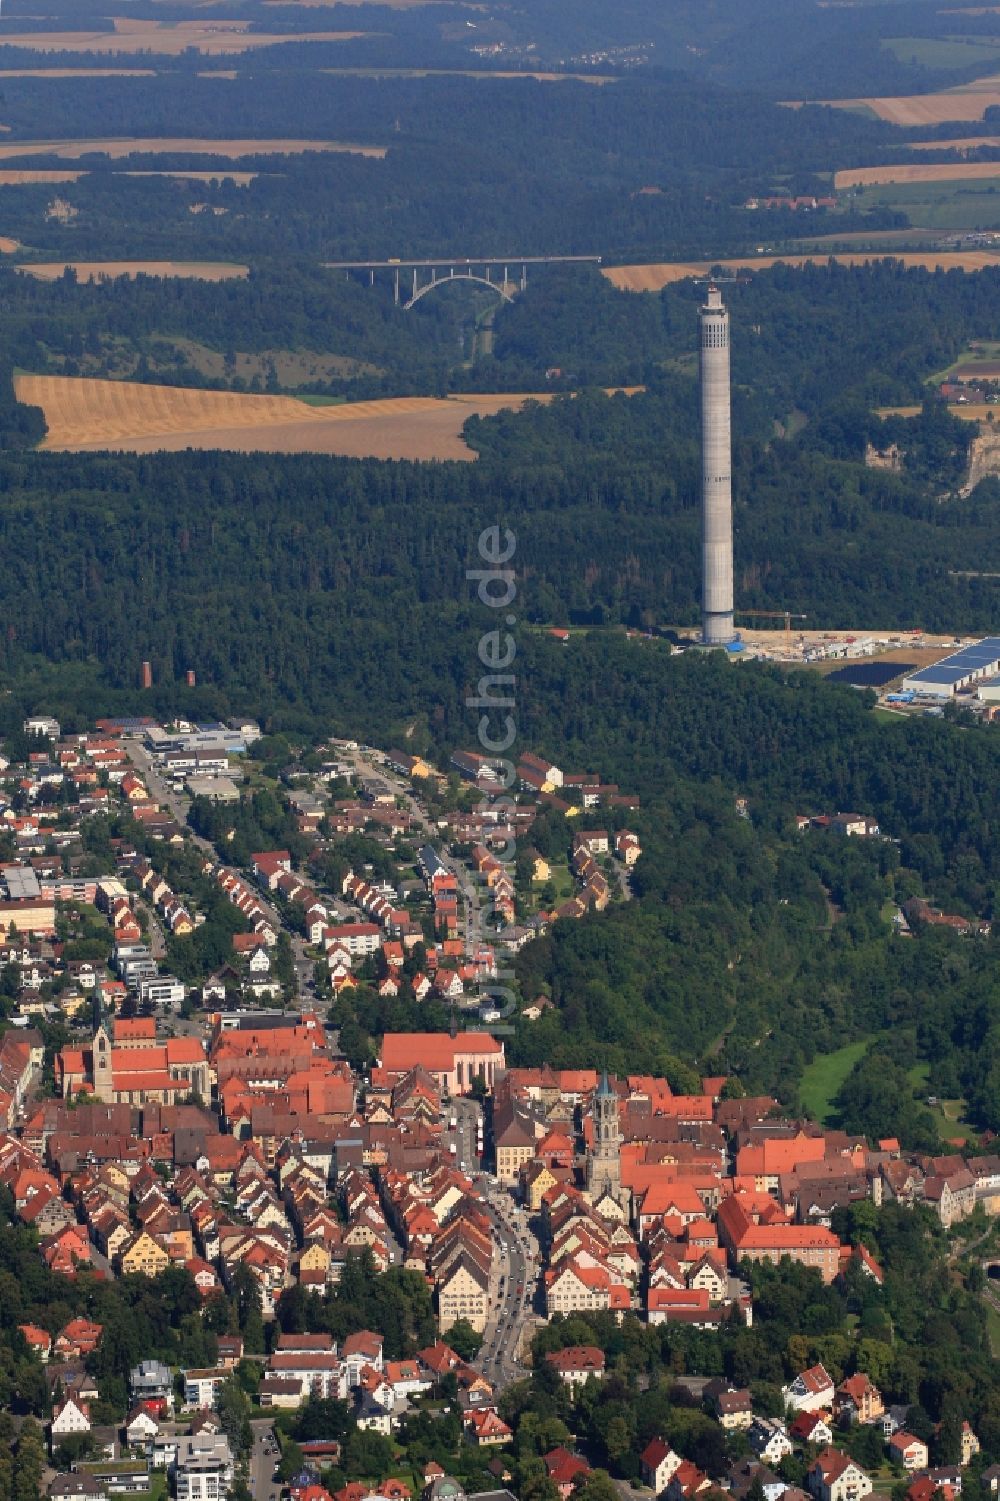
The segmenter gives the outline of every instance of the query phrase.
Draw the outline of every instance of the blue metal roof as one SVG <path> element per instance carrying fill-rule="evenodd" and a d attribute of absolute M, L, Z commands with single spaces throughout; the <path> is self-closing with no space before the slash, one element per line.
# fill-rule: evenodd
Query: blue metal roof
<path fill-rule="evenodd" d="M 906 681 L 944 684 L 958 682 L 972 673 L 1000 665 L 1000 637 L 990 637 L 966 647 L 944 658 L 939 662 L 908 675 Z"/>

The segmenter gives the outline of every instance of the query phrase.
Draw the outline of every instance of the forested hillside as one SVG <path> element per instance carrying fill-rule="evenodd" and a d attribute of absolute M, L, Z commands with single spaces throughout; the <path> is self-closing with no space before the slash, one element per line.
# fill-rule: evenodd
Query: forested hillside
<path fill-rule="evenodd" d="M 50 215 L 51 185 L 23 185 L 4 196 L 4 231 L 45 256 L 225 258 L 292 256 L 335 259 L 405 256 L 579 253 L 638 259 L 750 250 L 762 234 L 782 238 L 801 231 L 790 211 L 747 212 L 746 196 L 784 183 L 793 191 L 829 191 L 828 173 L 836 165 L 899 158 L 904 132 L 845 111 L 816 108 L 793 112 L 751 93 L 718 89 L 680 74 L 628 77 L 603 88 L 568 79 L 555 85 L 526 78 L 372 77 L 322 71 L 311 52 L 312 71 L 271 70 L 252 62 L 224 82 L 190 68 L 169 67 L 152 77 L 4 78 L 0 97 L 10 143 L 56 142 L 30 159 L 33 168 L 59 168 L 58 142 L 134 138 L 133 154 L 122 162 L 84 155 L 85 176 L 59 185 L 60 214 Z M 229 157 L 187 153 L 156 142 L 182 135 L 208 142 L 230 138 L 335 141 L 387 148 L 384 159 L 334 152 L 247 155 L 237 165 L 258 174 L 248 185 L 212 184 L 130 173 L 232 168 Z M 864 221 L 872 227 L 904 221 L 882 211 Z"/>

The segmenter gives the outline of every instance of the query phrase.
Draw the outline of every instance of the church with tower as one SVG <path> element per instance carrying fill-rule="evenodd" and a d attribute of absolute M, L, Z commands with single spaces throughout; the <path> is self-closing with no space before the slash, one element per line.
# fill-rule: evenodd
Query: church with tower
<path fill-rule="evenodd" d="M 621 1169 L 622 1136 L 619 1098 L 611 1084 L 605 1069 L 592 1099 L 593 1137 L 586 1157 L 586 1194 L 592 1205 L 598 1207 L 603 1202 L 616 1205 L 619 1215 L 628 1211 L 628 1190 L 623 1187 Z"/>

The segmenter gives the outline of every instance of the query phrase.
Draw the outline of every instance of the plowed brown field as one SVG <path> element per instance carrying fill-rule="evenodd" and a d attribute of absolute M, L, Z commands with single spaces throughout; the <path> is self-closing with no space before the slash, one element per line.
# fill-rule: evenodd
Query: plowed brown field
<path fill-rule="evenodd" d="M 927 253 L 888 252 L 771 256 L 710 262 L 662 263 L 602 268 L 602 274 L 621 290 L 637 292 L 655 292 L 672 283 L 689 278 L 704 278 L 716 264 L 729 271 L 767 269 L 777 264 L 799 267 L 812 263 L 821 265 L 830 259 L 844 265 L 859 266 L 888 256 L 908 267 L 922 267 L 926 269 L 959 269 L 972 272 L 1000 265 L 1000 252 L 988 251 Z"/>
<path fill-rule="evenodd" d="M 314 407 L 289 397 L 256 395 L 80 378 L 21 375 L 15 380 L 18 399 L 43 408 L 49 431 L 42 447 L 67 451 L 116 449 L 134 452 L 195 448 L 246 451 L 309 452 L 392 459 L 475 459 L 461 436 L 461 428 L 471 414 L 490 415 L 502 409 L 519 408 L 526 400 L 550 401 L 552 395 L 462 395 L 444 399 L 415 397 Z"/>

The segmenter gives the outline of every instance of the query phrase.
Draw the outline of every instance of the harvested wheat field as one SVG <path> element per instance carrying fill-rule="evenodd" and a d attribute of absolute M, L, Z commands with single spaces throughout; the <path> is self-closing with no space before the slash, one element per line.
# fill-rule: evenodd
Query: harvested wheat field
<path fill-rule="evenodd" d="M 463 441 L 460 431 L 469 417 L 522 406 L 527 400 L 550 401 L 551 395 L 462 395 L 443 399 L 414 397 L 315 407 L 288 396 L 252 395 L 96 379 L 23 375 L 16 378 L 17 399 L 43 409 L 49 430 L 42 448 L 64 451 L 117 450 L 140 452 L 194 448 L 243 451 L 308 452 L 388 459 L 474 459 L 476 455 Z"/>
<path fill-rule="evenodd" d="M 914 151 L 935 151 L 954 150 L 962 153 L 981 148 L 1000 148 L 1000 136 L 974 136 L 954 139 L 941 139 L 907 142 L 907 148 Z"/>
<path fill-rule="evenodd" d="M 218 169 L 201 171 L 195 170 L 129 170 L 114 174 L 118 177 L 142 177 L 167 178 L 206 183 L 226 182 L 239 186 L 246 186 L 260 175 L 256 172 Z M 4 175 L 0 171 L 0 180 Z"/>
<path fill-rule="evenodd" d="M 52 185 L 76 181 L 88 175 L 87 171 L 70 169 L 61 170 L 11 169 L 0 169 L 0 186 Z"/>
<path fill-rule="evenodd" d="M 211 20 L 170 23 L 130 18 L 117 18 L 112 31 L 20 32 L 3 34 L 3 45 L 41 53 L 111 53 L 122 54 L 155 53 L 175 57 L 191 47 L 206 55 L 228 55 L 287 42 L 334 42 L 358 39 L 370 33 L 351 31 L 284 33 L 249 33 L 247 20 Z"/>
<path fill-rule="evenodd" d="M 950 404 L 947 408 L 949 415 L 976 422 L 985 421 L 989 415 L 996 421 L 1000 416 L 1000 409 L 996 405 L 969 402 L 969 403 Z M 876 409 L 876 414 L 881 417 L 896 416 L 909 418 L 919 415 L 922 408 L 915 405 L 888 407 Z"/>
<path fill-rule="evenodd" d="M 820 101 L 832 107 L 852 109 L 866 107 L 884 121 L 901 126 L 926 126 L 955 121 L 980 121 L 984 119 L 986 109 L 1000 105 L 1000 81 L 995 77 L 976 81 L 952 91 L 910 96 L 864 98 Z"/>
<path fill-rule="evenodd" d="M 131 173 L 115 173 L 115 177 L 178 177 L 187 183 L 236 183 L 237 188 L 245 188 L 248 183 L 254 182 L 255 177 L 260 177 L 260 173 L 228 173 L 221 168 L 217 171 L 207 171 L 207 173 L 183 173 L 183 171 L 153 171 L 151 167 L 149 171 L 131 171 Z M 82 172 L 77 176 L 85 176 Z"/>
<path fill-rule="evenodd" d="M 89 154 L 99 154 L 116 161 L 134 155 L 177 154 L 208 155 L 233 159 L 258 155 L 283 155 L 330 152 L 350 153 L 381 159 L 386 156 L 386 148 L 338 141 L 270 138 L 257 139 L 160 137 L 4 142 L 0 143 L 0 161 L 40 155 L 54 156 L 68 160 L 79 160 Z"/>
<path fill-rule="evenodd" d="M 857 187 L 896 184 L 984 179 L 1000 176 L 1000 162 L 955 163 L 891 165 L 841 170 L 835 173 L 834 184 L 837 191 Z"/>
<path fill-rule="evenodd" d="M 211 262 L 137 261 L 75 262 L 62 261 L 46 263 L 21 263 L 16 269 L 44 281 L 53 281 L 61 277 L 67 269 L 72 269 L 81 283 L 142 275 L 155 277 L 197 279 L 215 282 L 230 279 L 247 277 L 250 269 L 245 265 Z"/>
<path fill-rule="evenodd" d="M 0 70 L 0 78 L 10 78 L 21 77 L 51 79 L 70 79 L 92 77 L 156 77 L 156 71 L 152 69 L 112 68 L 40 68 L 36 69 L 22 68 L 14 69 Z"/>
<path fill-rule="evenodd" d="M 488 80 L 529 80 L 537 82 L 576 82 L 598 86 L 602 86 L 618 82 L 620 76 L 556 72 L 532 72 L 517 70 L 474 69 L 462 68 L 400 68 L 388 67 L 356 68 L 324 68 L 318 71 L 337 76 L 353 76 L 373 78 L 397 77 L 414 78 L 439 77 L 457 77 Z"/>
<path fill-rule="evenodd" d="M 838 253 L 830 255 L 797 255 L 754 257 L 711 262 L 663 263 L 602 268 L 602 274 L 620 290 L 636 292 L 658 292 L 666 285 L 689 278 L 705 278 L 716 265 L 733 272 L 768 269 L 779 264 L 795 268 L 811 264 L 824 265 L 829 259 L 843 265 L 858 266 L 889 257 L 905 266 L 936 270 L 959 269 L 972 272 L 1000 265 L 1000 251 L 950 252 L 932 253 L 877 251 L 868 253 Z"/>

